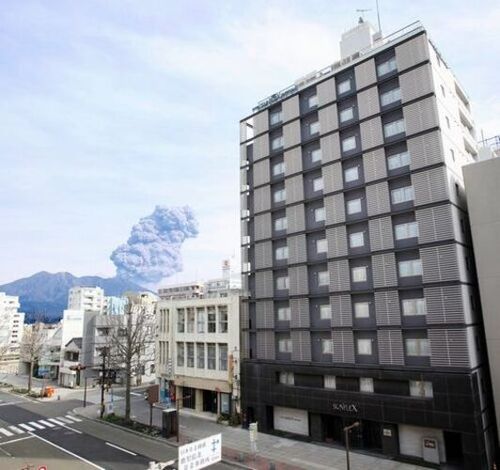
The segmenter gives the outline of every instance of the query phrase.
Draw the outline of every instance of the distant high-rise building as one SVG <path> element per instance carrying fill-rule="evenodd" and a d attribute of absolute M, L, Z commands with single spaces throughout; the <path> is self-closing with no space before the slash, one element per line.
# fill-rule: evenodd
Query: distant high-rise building
<path fill-rule="evenodd" d="M 300 435 L 312 440 L 343 444 L 345 427 L 359 421 L 360 425 L 351 431 L 351 445 L 393 456 L 409 457 L 437 464 L 446 462 L 467 469 L 490 468 L 495 440 L 493 407 L 487 399 L 488 371 L 483 342 L 483 329 L 465 201 L 461 166 L 476 160 L 477 150 L 468 97 L 422 26 L 418 22 L 384 38 L 362 23 L 343 36 L 343 59 L 318 72 L 314 72 L 259 103 L 251 115 L 241 121 L 242 270 L 247 297 L 242 306 L 242 360 L 243 407 L 248 421 L 258 421 L 260 431 Z"/>
<path fill-rule="evenodd" d="M 0 291 L 0 369 L 4 371 L 13 372 L 17 372 L 18 368 L 19 352 L 24 329 L 24 320 L 25 314 L 19 311 L 20 304 L 18 296 L 10 296 Z"/>
<path fill-rule="evenodd" d="M 105 298 L 103 289 L 99 287 L 74 287 L 69 290 L 68 299 L 68 310 L 74 310 L 91 311 L 103 313 L 105 309 Z"/>

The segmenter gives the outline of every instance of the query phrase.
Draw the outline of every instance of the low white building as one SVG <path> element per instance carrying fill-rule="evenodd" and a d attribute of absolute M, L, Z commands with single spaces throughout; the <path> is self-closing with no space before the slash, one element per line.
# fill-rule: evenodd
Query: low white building
<path fill-rule="evenodd" d="M 0 361 L 0 370 L 4 372 L 14 373 L 18 372 L 18 366 L 20 349 L 24 328 L 24 320 L 25 314 L 19 311 L 20 304 L 18 296 L 10 296 L 0 291 L 0 350 L 1 354 Z"/>
<path fill-rule="evenodd" d="M 90 311 L 104 313 L 105 307 L 105 299 L 104 290 L 99 287 L 84 287 L 78 286 L 70 289 L 68 295 L 68 310 L 75 310 Z"/>

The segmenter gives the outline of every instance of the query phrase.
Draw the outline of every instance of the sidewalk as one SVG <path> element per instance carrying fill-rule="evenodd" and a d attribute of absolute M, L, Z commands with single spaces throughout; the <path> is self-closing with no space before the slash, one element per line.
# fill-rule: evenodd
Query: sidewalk
<path fill-rule="evenodd" d="M 180 421 L 181 443 L 203 438 L 213 434 L 222 433 L 223 451 L 223 457 L 227 460 L 240 463 L 256 470 L 269 470 L 271 462 L 275 464 L 275 470 L 345 470 L 346 464 L 345 449 L 308 443 L 267 434 L 259 433 L 257 445 L 258 451 L 256 455 L 252 455 L 248 430 L 237 427 L 222 425 L 202 417 L 196 417 L 192 411 L 181 411 Z M 351 470 L 419 470 L 420 466 L 406 464 L 378 457 L 357 452 L 351 452 L 350 457 Z M 149 406 L 146 401 L 132 400 L 132 418 L 145 424 L 149 424 Z M 99 407 L 95 405 L 85 408 L 80 408 L 74 411 L 88 418 L 95 419 Z M 161 428 L 161 409 L 153 408 L 153 425 Z M 114 402 L 114 409 L 116 414 L 123 414 L 124 401 Z"/>

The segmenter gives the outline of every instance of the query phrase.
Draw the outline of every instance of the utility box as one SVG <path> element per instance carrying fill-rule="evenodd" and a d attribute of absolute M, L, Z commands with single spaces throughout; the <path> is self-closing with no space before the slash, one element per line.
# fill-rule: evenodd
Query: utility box
<path fill-rule="evenodd" d="M 169 438 L 177 435 L 178 429 L 178 423 L 177 410 L 174 408 L 170 408 L 162 410 L 162 436 L 168 439 Z"/>

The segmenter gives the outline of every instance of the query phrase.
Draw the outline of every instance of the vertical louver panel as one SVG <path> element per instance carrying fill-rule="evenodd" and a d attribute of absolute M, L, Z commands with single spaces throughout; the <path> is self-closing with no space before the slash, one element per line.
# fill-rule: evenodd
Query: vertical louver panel
<path fill-rule="evenodd" d="M 260 185 L 269 183 L 270 179 L 270 170 L 269 159 L 265 159 L 257 162 L 253 165 L 253 183 L 255 187 Z"/>
<path fill-rule="evenodd" d="M 301 139 L 301 133 L 300 120 L 295 120 L 283 126 L 283 133 L 284 147 L 287 148 L 294 146 L 300 143 Z"/>
<path fill-rule="evenodd" d="M 361 144 L 363 151 L 383 144 L 383 139 L 381 119 L 380 117 L 375 117 L 375 118 L 365 121 L 360 124 Z"/>
<path fill-rule="evenodd" d="M 270 212 L 265 214 L 261 214 L 254 217 L 254 237 L 256 241 L 268 238 L 270 238 L 272 233 L 272 222 Z"/>
<path fill-rule="evenodd" d="M 286 207 L 286 214 L 288 226 L 287 233 L 294 233 L 300 231 L 305 230 L 305 218 L 304 205 L 302 204 Z"/>
<path fill-rule="evenodd" d="M 387 177 L 386 160 L 384 148 L 380 148 L 373 151 L 365 153 L 363 157 L 364 178 L 367 183 L 375 180 L 385 178 Z"/>
<path fill-rule="evenodd" d="M 267 133 L 263 135 L 259 136 L 254 139 L 253 148 L 253 160 L 254 162 L 266 157 L 269 155 L 269 137 Z"/>
<path fill-rule="evenodd" d="M 240 170 L 240 183 L 242 187 L 248 184 L 248 172 L 246 168 Z"/>
<path fill-rule="evenodd" d="M 367 211 L 369 216 L 372 216 L 389 212 L 391 208 L 390 204 L 388 184 L 386 181 L 366 186 L 366 197 Z"/>
<path fill-rule="evenodd" d="M 379 97 L 378 88 L 375 86 L 358 93 L 358 109 L 359 119 L 364 119 L 380 112 Z"/>
<path fill-rule="evenodd" d="M 407 136 L 433 128 L 438 126 L 438 116 L 436 103 L 434 95 L 425 99 L 409 104 L 403 108 L 403 114 L 405 122 L 406 132 Z"/>
<path fill-rule="evenodd" d="M 455 367 L 470 368 L 469 345 L 467 339 L 467 332 L 465 328 L 434 329 L 428 329 L 428 335 L 431 351 L 431 367 Z"/>
<path fill-rule="evenodd" d="M 376 322 L 378 326 L 390 326 L 394 325 L 398 326 L 401 325 L 401 316 L 398 290 L 392 290 L 390 291 L 381 291 L 375 292 L 375 300 Z"/>
<path fill-rule="evenodd" d="M 345 363 L 352 364 L 355 362 L 354 357 L 354 346 L 353 331 L 346 331 L 332 330 L 332 337 L 334 345 L 333 362 L 340 363 Z"/>
<path fill-rule="evenodd" d="M 240 316 L 241 328 L 244 329 L 248 329 L 249 327 L 249 307 L 248 302 L 241 302 L 240 305 Z"/>
<path fill-rule="evenodd" d="M 249 354 L 249 332 L 247 331 L 243 331 L 240 336 L 241 342 L 241 353 L 242 359 L 248 359 L 250 355 Z"/>
<path fill-rule="evenodd" d="M 396 267 L 395 257 L 394 253 L 387 253 L 372 256 L 372 267 L 373 283 L 375 288 L 397 286 L 398 282 Z"/>
<path fill-rule="evenodd" d="M 345 224 L 341 226 L 334 227 L 326 229 L 326 236 L 328 248 L 328 258 L 333 258 L 346 256 L 348 252 L 347 245 L 347 240 L 346 229 Z"/>
<path fill-rule="evenodd" d="M 318 113 L 321 133 L 324 134 L 332 131 L 338 129 L 338 118 L 337 107 L 336 102 L 324 108 L 320 109 Z"/>
<path fill-rule="evenodd" d="M 322 159 L 324 163 L 339 160 L 341 157 L 340 143 L 338 131 L 334 133 L 325 136 L 320 139 L 320 144 L 322 152 Z"/>
<path fill-rule="evenodd" d="M 260 134 L 260 133 L 268 131 L 269 127 L 269 113 L 267 109 L 257 114 L 253 117 L 253 121 L 254 133 L 256 135 Z"/>
<path fill-rule="evenodd" d="M 330 280 L 330 291 L 333 292 L 347 291 L 350 290 L 350 282 L 349 265 L 347 260 L 340 260 L 336 261 L 332 261 L 328 263 L 329 274 Z"/>
<path fill-rule="evenodd" d="M 378 355 L 380 364 L 397 365 L 404 365 L 404 354 L 402 334 L 401 330 L 379 330 L 377 334 L 378 336 Z"/>
<path fill-rule="evenodd" d="M 307 266 L 297 266 L 289 268 L 289 291 L 290 295 L 304 295 L 308 294 L 308 275 Z"/>
<path fill-rule="evenodd" d="M 305 200 L 304 199 L 303 177 L 301 174 L 285 179 L 286 198 L 286 202 L 289 204 L 301 201 Z"/>
<path fill-rule="evenodd" d="M 254 206 L 254 213 L 257 213 L 265 211 L 270 210 L 271 206 L 271 199 L 270 186 L 263 186 L 254 190 L 254 196 L 253 200 Z"/>
<path fill-rule="evenodd" d="M 443 166 L 412 174 L 411 179 L 414 190 L 416 206 L 437 202 L 449 199 L 449 195 L 446 174 L 446 167 Z"/>
<path fill-rule="evenodd" d="M 344 197 L 343 193 L 338 193 L 324 198 L 325 213 L 326 219 L 326 224 L 335 224 L 345 222 L 345 210 Z"/>
<path fill-rule="evenodd" d="M 370 246 L 372 251 L 386 250 L 394 248 L 393 231 L 392 222 L 391 217 L 380 217 L 382 218 L 373 219 L 369 220 L 369 226 Z"/>
<path fill-rule="evenodd" d="M 417 68 L 400 75 L 399 80 L 402 102 L 404 103 L 428 94 L 433 92 L 433 84 L 430 64 L 428 63 Z"/>
<path fill-rule="evenodd" d="M 455 244 L 452 244 L 435 247 L 424 248 L 420 249 L 420 256 L 422 261 L 423 277 L 423 282 L 427 283 L 447 281 L 460 280 L 460 275 L 458 259 L 458 255 Z"/>
<path fill-rule="evenodd" d="M 444 161 L 441 139 L 441 133 L 437 129 L 436 131 L 408 139 L 407 144 L 410 157 L 410 168 L 413 170 L 436 164 Z"/>
<path fill-rule="evenodd" d="M 297 173 L 302 171 L 303 167 L 302 162 L 302 151 L 300 147 L 296 147 L 290 150 L 289 150 L 284 153 L 285 172 L 286 176 Z"/>
<path fill-rule="evenodd" d="M 247 145 L 245 144 L 241 145 L 240 146 L 240 165 L 242 165 L 246 164 L 247 158 Z"/>
<path fill-rule="evenodd" d="M 355 67 L 355 72 L 356 88 L 359 90 L 365 87 L 376 83 L 377 79 L 375 64 L 374 58 L 372 58 L 356 66 Z"/>
<path fill-rule="evenodd" d="M 264 242 L 260 242 L 255 244 L 254 248 L 255 268 L 258 269 L 267 268 L 271 268 L 273 264 L 273 260 L 272 241 L 266 241 Z"/>
<path fill-rule="evenodd" d="M 255 303 L 256 315 L 256 327 L 259 329 L 273 329 L 275 324 L 274 319 L 274 315 L 273 302 L 269 300 L 270 301 L 259 301 Z"/>
<path fill-rule="evenodd" d="M 291 328 L 308 328 L 310 325 L 309 302 L 309 299 L 305 298 L 301 298 L 299 299 L 290 299 L 290 308 L 291 320 L 290 324 Z"/>
<path fill-rule="evenodd" d="M 256 337 L 257 348 L 256 355 L 257 359 L 275 360 L 275 337 L 273 331 L 258 331 Z"/>
<path fill-rule="evenodd" d="M 351 302 L 350 295 L 339 295 L 335 296 L 330 296 L 330 303 L 332 315 L 332 327 L 352 327 L 352 307 Z"/>
<path fill-rule="evenodd" d="M 419 237 L 418 238 L 420 244 L 430 243 L 438 241 L 450 240 L 455 238 L 454 233 L 452 206 L 448 204 L 416 210 L 416 220 L 418 224 Z"/>
<path fill-rule="evenodd" d="M 424 34 L 398 45 L 395 49 L 396 59 L 398 71 L 400 72 L 429 59 L 429 54 L 428 43 L 426 35 Z"/>
<path fill-rule="evenodd" d="M 309 331 L 291 331 L 292 349 L 292 361 L 300 361 L 311 362 L 311 339 Z"/>
<path fill-rule="evenodd" d="M 440 324 L 463 323 L 465 320 L 464 316 L 463 287 L 459 285 L 455 286 L 451 286 L 424 288 L 424 294 L 427 312 L 427 324 Z"/>
<path fill-rule="evenodd" d="M 335 101 L 336 97 L 335 79 L 333 77 L 329 79 L 322 82 L 317 85 L 317 89 L 318 103 L 320 107 L 331 102 Z"/>
<path fill-rule="evenodd" d="M 273 297 L 274 292 L 273 279 L 273 275 L 272 271 L 264 271 L 260 272 L 255 272 L 255 296 L 257 299 L 262 298 L 269 298 Z"/>
<path fill-rule="evenodd" d="M 342 168 L 340 162 L 337 162 L 332 164 L 324 166 L 322 172 L 323 179 L 324 183 L 324 192 L 328 193 L 340 190 L 343 188 Z"/>
<path fill-rule="evenodd" d="M 288 260 L 289 264 L 301 263 L 307 261 L 307 255 L 306 236 L 303 234 L 300 235 L 292 236 L 287 239 L 288 249 Z"/>
<path fill-rule="evenodd" d="M 299 117 L 300 113 L 299 98 L 297 94 L 283 101 L 282 104 L 283 121 L 286 122 L 292 119 Z"/>

